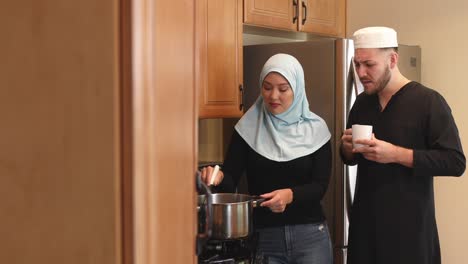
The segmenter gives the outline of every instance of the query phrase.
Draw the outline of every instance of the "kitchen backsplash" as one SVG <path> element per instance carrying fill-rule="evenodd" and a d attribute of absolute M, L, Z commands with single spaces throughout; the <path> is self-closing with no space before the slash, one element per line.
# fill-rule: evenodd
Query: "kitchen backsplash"
<path fill-rule="evenodd" d="M 223 124 L 222 119 L 203 119 L 199 121 L 199 128 L 198 139 L 199 137 L 198 148 L 199 152 L 198 158 L 199 162 L 223 161 Z"/>
<path fill-rule="evenodd" d="M 224 159 L 224 155 L 231 137 L 234 127 L 238 120 L 239 119 L 199 119 L 198 148 L 198 159 L 199 163 L 210 162 L 218 162 L 222 163 Z"/>

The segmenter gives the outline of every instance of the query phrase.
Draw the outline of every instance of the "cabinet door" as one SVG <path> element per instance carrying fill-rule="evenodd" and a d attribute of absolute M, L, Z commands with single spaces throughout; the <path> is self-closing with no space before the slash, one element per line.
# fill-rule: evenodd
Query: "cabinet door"
<path fill-rule="evenodd" d="M 300 0 L 299 13 L 299 31 L 308 32 L 328 36 L 345 37 L 345 0 Z"/>
<path fill-rule="evenodd" d="M 197 0 L 196 3 L 196 71 L 196 83 L 198 87 L 199 95 L 199 118 L 240 117 L 243 112 L 241 108 L 242 95 L 240 89 L 243 80 L 242 49 L 242 0 Z"/>
<path fill-rule="evenodd" d="M 244 23 L 252 25 L 263 26 L 271 28 L 285 29 L 290 30 L 297 30 L 297 10 L 296 5 L 299 0 L 244 0 Z"/>

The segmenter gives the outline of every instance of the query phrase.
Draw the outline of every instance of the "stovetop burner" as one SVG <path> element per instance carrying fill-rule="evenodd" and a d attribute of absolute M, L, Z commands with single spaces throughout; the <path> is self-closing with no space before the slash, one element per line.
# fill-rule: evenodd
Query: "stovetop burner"
<path fill-rule="evenodd" d="M 208 240 L 204 247 L 204 250 L 199 258 L 203 261 L 199 262 L 200 263 L 236 263 L 251 263 L 249 262 L 244 262 L 247 261 L 252 257 L 253 251 L 247 240 L 228 240 L 224 241 L 214 240 Z"/>
<path fill-rule="evenodd" d="M 256 236 L 252 236 L 252 237 L 244 239 L 228 240 L 208 240 L 204 246 L 203 250 L 198 259 L 200 264 L 261 264 L 267 264 L 256 252 Z"/>

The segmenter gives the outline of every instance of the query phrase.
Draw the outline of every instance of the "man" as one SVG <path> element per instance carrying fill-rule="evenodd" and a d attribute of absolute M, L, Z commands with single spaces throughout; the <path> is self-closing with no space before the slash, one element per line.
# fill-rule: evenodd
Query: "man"
<path fill-rule="evenodd" d="M 341 146 L 341 155 L 344 162 L 349 165 L 358 165 L 358 172 L 354 203 L 351 209 L 348 251 L 348 264 L 436 264 L 441 263 L 440 251 L 434 205 L 433 176 L 459 176 L 463 174 L 466 163 L 459 137 L 457 128 L 448 105 L 439 93 L 418 83 L 405 78 L 398 69 L 398 51 L 397 34 L 393 29 L 384 27 L 362 28 L 354 33 L 355 53 L 354 60 L 356 73 L 364 87 L 364 92 L 358 96 L 350 112 L 347 127 L 342 137 Z M 364 146 L 353 149 L 351 124 L 373 125 L 373 137 L 369 140 L 355 140 Z"/>

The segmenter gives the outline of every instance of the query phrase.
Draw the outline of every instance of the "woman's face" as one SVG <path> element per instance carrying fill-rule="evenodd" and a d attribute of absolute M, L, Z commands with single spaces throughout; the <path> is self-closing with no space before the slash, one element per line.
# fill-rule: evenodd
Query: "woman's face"
<path fill-rule="evenodd" d="M 276 115 L 280 114 L 284 112 L 292 105 L 294 98 L 294 93 L 288 81 L 280 74 L 275 72 L 271 72 L 264 78 L 262 86 L 262 96 L 265 104 L 270 113 Z"/>

